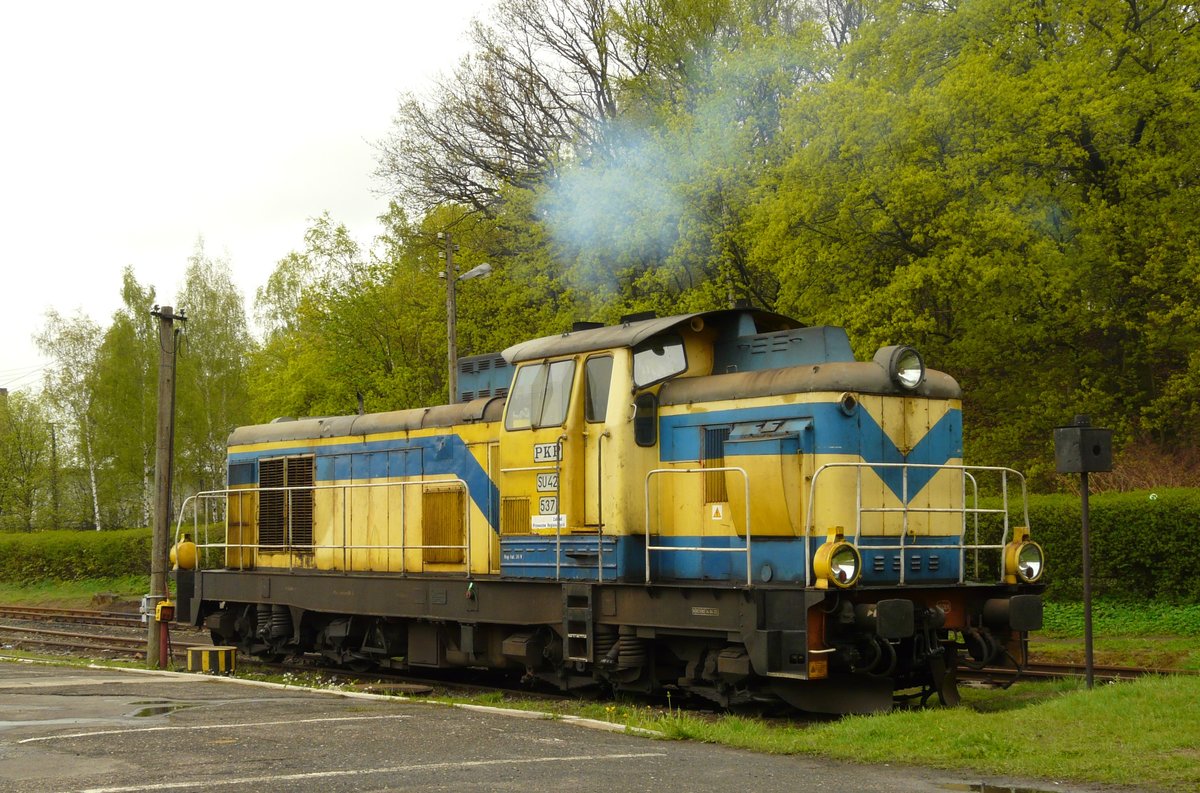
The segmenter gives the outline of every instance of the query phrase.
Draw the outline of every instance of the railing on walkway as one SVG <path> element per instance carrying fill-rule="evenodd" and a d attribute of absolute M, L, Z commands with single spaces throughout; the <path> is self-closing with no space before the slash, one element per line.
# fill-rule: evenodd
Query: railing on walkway
<path fill-rule="evenodd" d="M 651 552 L 665 553 L 670 552 L 699 552 L 702 556 L 706 553 L 732 553 L 745 555 L 746 586 L 752 586 L 751 533 L 750 486 L 748 474 L 742 467 L 709 467 L 707 468 L 672 468 L 650 470 L 645 479 L 645 579 L 648 584 L 652 582 Z M 744 545 L 739 547 L 677 546 L 652 545 L 652 536 L 658 532 L 653 531 L 652 527 L 661 525 L 661 517 L 656 513 L 656 521 L 651 523 L 651 481 L 656 476 L 670 474 L 681 474 L 686 475 L 726 473 L 735 472 L 740 474 L 743 483 L 745 512 L 744 525 L 745 538 Z"/>
<path fill-rule="evenodd" d="M 295 569 L 297 556 L 311 556 L 321 551 L 341 555 L 340 573 L 371 571 L 370 554 L 387 553 L 385 569 L 390 569 L 392 552 L 399 552 L 400 573 L 407 572 L 407 552 L 462 551 L 463 574 L 470 575 L 471 559 L 470 493 L 464 480 L 455 477 L 420 481 L 341 484 L 302 486 L 229 488 L 198 493 L 188 497 L 182 504 L 177 521 L 175 543 L 179 542 L 189 521 L 197 548 L 198 567 L 213 553 L 220 557 L 222 566 L 245 569 L 255 566 L 260 555 L 288 555 L 288 570 Z M 422 511 L 427 507 L 424 501 L 431 487 L 438 493 L 460 492 L 462 543 L 426 543 L 423 530 L 418 543 L 410 543 L 409 511 L 412 498 L 422 499 Z M 328 509 L 337 519 L 329 529 L 330 538 L 341 537 L 341 542 L 315 543 L 316 524 L 308 531 L 309 542 L 297 541 L 295 524 L 295 493 L 308 493 L 310 522 L 318 509 Z M 285 532 L 280 543 L 259 542 L 259 504 L 262 493 L 284 493 Z M 377 504 L 367 503 L 368 516 L 356 518 L 353 494 L 363 491 L 370 497 L 381 491 L 385 494 L 381 516 Z M 208 520 L 201 522 L 200 516 L 219 514 L 224 509 L 226 536 L 222 541 L 210 541 Z M 386 540 L 383 544 L 348 542 L 354 533 L 381 530 Z M 355 552 L 367 553 L 367 564 L 356 567 Z M 256 541 L 245 542 L 245 533 L 252 534 Z M 426 559 L 423 563 L 446 564 L 442 561 Z M 390 541 L 398 529 L 399 544 Z M 329 493 L 317 507 L 319 494 Z M 411 494 L 413 488 L 421 488 L 416 497 Z M 236 566 L 228 561 L 236 555 Z"/>
<path fill-rule="evenodd" d="M 804 537 L 816 536 L 814 523 L 819 482 L 822 474 L 834 469 L 853 469 L 856 474 L 853 543 L 861 549 L 860 540 L 863 535 L 863 515 L 868 514 L 897 514 L 902 517 L 898 543 L 882 545 L 871 543 L 869 550 L 898 551 L 900 556 L 899 584 L 904 585 L 906 567 L 905 552 L 916 549 L 929 550 L 929 545 L 918 546 L 908 543 L 910 516 L 915 513 L 929 515 L 947 514 L 961 516 L 961 527 L 957 543 L 935 547 L 957 551 L 959 555 L 959 584 L 965 581 L 966 552 L 974 552 L 975 579 L 980 577 L 980 551 L 994 551 L 1001 555 L 1008 540 L 1010 528 L 1009 507 L 1009 478 L 1014 477 L 1019 481 L 1024 525 L 1029 526 L 1027 489 L 1024 475 L 1007 467 L 921 464 L 909 463 L 838 462 L 826 464 L 817 469 L 811 480 Z M 909 476 L 911 470 L 932 470 L 934 474 L 944 471 L 958 471 L 962 477 L 959 507 L 923 507 L 910 505 Z M 899 470 L 901 477 L 900 507 L 865 506 L 863 502 L 863 474 L 866 469 L 873 470 L 882 479 L 881 470 Z M 982 474 L 994 475 L 999 478 L 1001 506 L 997 508 L 979 507 L 979 489 L 977 477 Z M 989 514 L 1000 515 L 1002 529 L 999 543 L 983 543 L 980 539 L 980 517 Z M 809 543 L 805 541 L 806 585 L 811 585 L 811 564 Z M 967 543 L 967 532 L 973 528 L 973 542 Z M 968 482 L 972 490 L 968 502 Z M 998 577 L 1003 580 L 1003 564 Z"/>

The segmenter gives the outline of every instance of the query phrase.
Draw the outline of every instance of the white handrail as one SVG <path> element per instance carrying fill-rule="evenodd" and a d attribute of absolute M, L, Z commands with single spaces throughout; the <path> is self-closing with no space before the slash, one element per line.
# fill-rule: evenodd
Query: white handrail
<path fill-rule="evenodd" d="M 290 522 L 285 544 L 265 545 L 261 543 L 229 542 L 229 515 L 226 507 L 226 536 L 224 542 L 212 543 L 208 542 L 208 526 L 206 522 L 204 543 L 197 542 L 197 568 L 201 565 L 202 549 L 223 548 L 227 562 L 229 549 L 238 550 L 239 569 L 245 569 L 246 552 L 263 553 L 288 553 L 290 570 L 295 552 L 342 551 L 342 573 L 354 572 L 351 551 L 365 550 L 401 552 L 401 573 L 406 572 L 405 551 L 446 550 L 462 550 L 464 554 L 464 570 L 467 576 L 471 575 L 472 550 L 471 546 L 470 491 L 465 481 L 457 477 L 401 482 L 376 482 L 296 486 L 228 488 L 200 492 L 187 497 L 181 505 L 176 523 L 175 542 L 179 542 L 189 506 L 192 510 L 193 531 L 199 533 L 199 507 L 204 501 L 221 500 L 227 507 L 230 496 L 238 496 L 238 525 L 245 526 L 242 496 L 257 496 L 265 492 L 285 492 L 289 500 L 292 491 L 340 491 L 342 495 L 341 544 L 292 543 Z M 406 490 L 411 487 L 452 486 L 462 492 L 462 520 L 464 539 L 463 544 L 441 545 L 430 544 L 408 545 L 407 540 Z M 397 545 L 391 543 L 363 545 L 348 543 L 349 525 L 347 491 L 374 488 L 398 489 L 401 500 L 401 543 Z M 387 537 L 391 537 L 391 514 L 389 509 Z"/>
<path fill-rule="evenodd" d="M 746 586 L 753 586 L 751 550 L 751 517 L 749 480 L 746 470 L 740 467 L 712 467 L 710 468 L 682 468 L 653 469 L 645 477 L 645 522 L 644 526 L 645 546 L 645 575 L 647 584 L 651 583 L 650 551 L 688 551 L 726 553 L 746 553 Z M 650 525 L 650 482 L 652 477 L 659 474 L 702 474 L 720 472 L 736 472 L 741 474 L 744 486 L 745 520 L 745 548 L 688 547 L 676 546 L 651 546 L 650 541 L 651 534 Z"/>
<path fill-rule="evenodd" d="M 830 469 L 856 469 L 854 542 L 857 546 L 862 535 L 862 517 L 864 513 L 878 514 L 897 513 L 902 515 L 902 528 L 898 544 L 870 545 L 871 550 L 900 550 L 899 584 L 905 584 L 904 551 L 912 546 L 906 544 L 910 514 L 957 514 L 962 516 L 959 543 L 940 547 L 959 551 L 959 583 L 964 581 L 965 552 L 973 549 L 976 553 L 976 570 L 978 566 L 978 552 L 982 550 L 1001 550 L 1007 545 L 1010 527 L 1009 516 L 1009 475 L 1015 476 L 1020 481 L 1024 525 L 1029 526 L 1028 499 L 1025 478 L 1020 472 L 1007 467 L 909 463 L 878 463 L 859 461 L 827 463 L 818 468 L 811 478 L 808 505 L 804 531 L 805 584 L 811 586 L 811 562 L 808 538 L 814 536 L 817 487 L 821 474 Z M 963 476 L 961 508 L 910 506 L 908 502 L 909 469 L 924 469 L 937 471 L 959 471 Z M 900 507 L 868 507 L 863 504 L 863 469 L 901 469 Z M 1002 506 L 998 509 L 979 507 L 979 488 L 976 476 L 981 473 L 999 474 Z M 978 541 L 979 516 L 983 514 L 999 514 L 1004 517 L 1000 544 L 983 544 Z M 975 543 L 966 543 L 967 515 L 972 515 L 975 523 Z M 973 489 L 972 507 L 967 505 L 966 480 L 971 482 Z"/>

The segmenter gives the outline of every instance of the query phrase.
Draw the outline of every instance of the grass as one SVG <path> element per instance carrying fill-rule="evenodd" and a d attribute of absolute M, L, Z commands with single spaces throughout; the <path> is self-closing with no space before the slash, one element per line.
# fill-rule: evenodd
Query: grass
<path fill-rule="evenodd" d="M 765 751 L 821 755 L 854 762 L 904 763 L 1000 775 L 1073 780 L 1194 791 L 1200 784 L 1200 718 L 1194 704 L 1200 696 L 1200 680 L 1184 678 L 1148 678 L 1134 683 L 1105 686 L 1090 692 L 1029 683 L 1025 697 L 1001 707 L 968 705 L 950 710 L 901 711 L 874 717 L 852 717 L 804 728 L 767 729 L 765 736 L 755 725 L 690 724 L 679 720 L 658 727 L 685 737 L 748 746 Z"/>
<path fill-rule="evenodd" d="M 113 602 L 111 600 L 136 601 L 149 590 L 149 577 L 132 575 L 116 578 L 61 582 L 42 582 L 37 584 L 19 585 L 0 582 L 0 604 L 71 608 L 76 607 L 85 608 L 96 604 Z"/>
<path fill-rule="evenodd" d="M 1093 628 L 1096 633 L 1117 636 L 1148 636 L 1165 635 L 1188 636 L 1200 639 L 1200 604 L 1179 605 L 1157 602 L 1126 602 L 1107 600 L 1098 600 L 1093 603 Z M 1057 636 L 1083 636 L 1083 604 L 1075 602 L 1046 602 L 1045 607 L 1045 621 L 1043 632 Z"/>

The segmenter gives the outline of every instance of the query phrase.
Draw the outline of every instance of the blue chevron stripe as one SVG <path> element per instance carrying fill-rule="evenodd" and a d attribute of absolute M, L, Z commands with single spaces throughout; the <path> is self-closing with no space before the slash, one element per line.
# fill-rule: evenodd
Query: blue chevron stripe
<path fill-rule="evenodd" d="M 231 453 L 228 458 L 230 484 L 243 484 L 246 470 L 238 465 L 261 458 L 303 454 L 316 454 L 316 479 L 319 484 L 356 479 L 419 476 L 454 476 L 464 481 L 472 500 L 484 515 L 493 531 L 499 532 L 499 491 L 460 436 L 449 434 L 403 440 L 390 440 L 311 446 L 297 442 L 296 446 L 259 451 Z"/>
<path fill-rule="evenodd" d="M 836 403 L 808 403 L 795 405 L 780 405 L 665 416 L 660 419 L 660 458 L 664 463 L 700 460 L 701 428 L 755 423 L 774 420 L 812 419 L 800 438 L 800 451 L 812 454 L 854 455 L 869 463 L 903 463 L 943 465 L 962 456 L 962 410 L 951 409 L 935 424 L 908 454 L 904 455 L 878 423 L 865 409 L 855 410 L 852 416 L 846 416 Z M 908 473 L 908 495 L 910 500 L 922 490 L 937 473 L 936 469 L 911 468 Z M 872 468 L 900 500 L 903 496 L 903 474 L 901 469 L 881 467 Z M 770 454 L 773 450 L 766 444 L 745 444 L 743 454 Z"/>

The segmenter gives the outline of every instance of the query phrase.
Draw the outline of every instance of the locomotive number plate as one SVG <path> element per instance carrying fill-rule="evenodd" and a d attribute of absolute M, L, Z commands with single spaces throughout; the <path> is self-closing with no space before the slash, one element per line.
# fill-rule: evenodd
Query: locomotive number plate
<path fill-rule="evenodd" d="M 539 463 L 560 461 L 561 457 L 561 445 L 557 442 L 553 443 L 534 444 L 534 462 Z"/>
<path fill-rule="evenodd" d="M 559 477 L 557 473 L 541 473 L 536 475 L 536 489 L 540 492 L 556 492 L 558 488 Z"/>
<path fill-rule="evenodd" d="M 539 514 L 544 515 L 555 515 L 558 511 L 558 501 L 557 497 L 539 497 Z"/>

